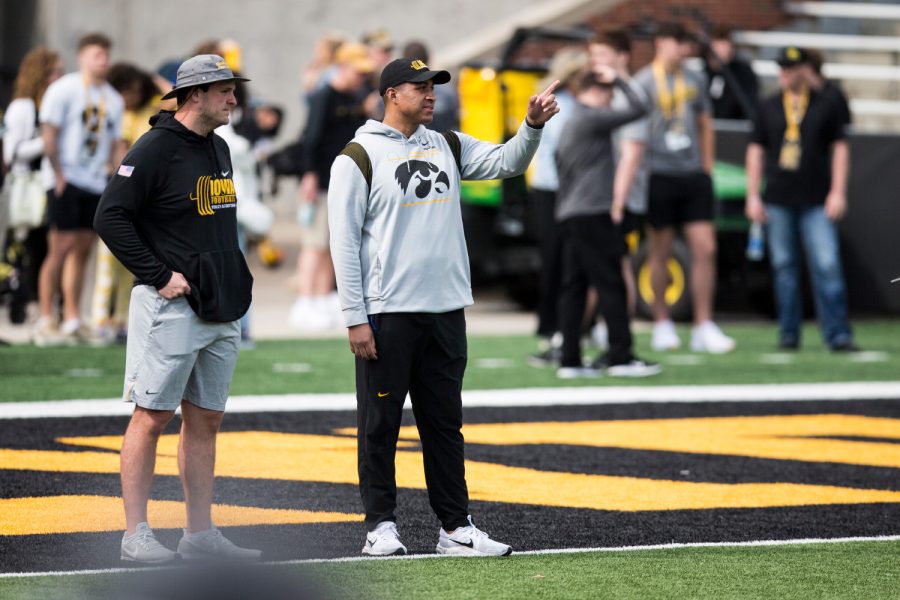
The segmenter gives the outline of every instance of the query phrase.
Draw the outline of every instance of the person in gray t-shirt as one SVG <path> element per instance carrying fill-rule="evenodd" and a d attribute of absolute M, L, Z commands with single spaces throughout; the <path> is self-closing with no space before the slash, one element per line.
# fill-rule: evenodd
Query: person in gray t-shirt
<path fill-rule="evenodd" d="M 671 319 L 665 293 L 669 283 L 668 262 L 671 256 L 677 228 L 681 228 L 691 253 L 690 286 L 694 312 L 691 349 L 698 352 L 725 353 L 734 349 L 735 341 L 724 334 L 712 320 L 716 272 L 716 234 L 713 222 L 714 204 L 711 174 L 714 160 L 714 142 L 710 101 L 704 75 L 685 69 L 682 63 L 690 51 L 689 34 L 679 24 L 661 24 L 655 34 L 655 60 L 636 75 L 635 80 L 647 94 L 651 107 L 646 158 L 650 170 L 647 220 L 649 227 L 649 261 L 651 284 L 654 294 L 653 311 L 655 320 L 651 345 L 657 351 L 678 349 L 681 343 Z"/>
<path fill-rule="evenodd" d="M 626 251 L 621 228 L 611 218 L 615 167 L 612 140 L 613 130 L 644 115 L 647 108 L 634 90 L 608 66 L 595 73 L 586 72 L 579 81 L 576 107 L 561 133 L 556 153 L 559 183 L 555 217 L 560 224 L 563 242 L 563 283 L 560 304 L 560 320 L 563 336 L 562 354 L 558 373 L 559 378 L 593 377 L 602 369 L 607 375 L 633 377 L 654 375 L 660 372 L 659 365 L 640 360 L 633 353 L 625 283 L 621 271 L 621 260 Z M 583 367 L 580 346 L 581 322 L 588 286 L 598 291 L 598 306 L 609 329 L 609 350 L 589 367 Z M 612 110 L 610 106 L 614 86 L 625 93 L 630 106 L 623 110 Z"/>
<path fill-rule="evenodd" d="M 645 148 L 649 133 L 648 118 L 642 118 L 624 125 L 613 132 L 613 142 L 616 160 L 611 217 L 620 227 L 627 240 L 633 235 L 638 235 L 643 226 L 643 218 L 647 210 L 647 193 L 648 173 L 647 164 L 644 158 Z M 590 68 L 596 73 L 605 67 L 612 67 L 617 73 L 645 103 L 647 99 L 642 88 L 630 79 L 629 67 L 631 55 L 631 39 L 624 30 L 612 30 L 599 33 L 589 44 Z M 636 286 L 630 255 L 622 258 L 622 272 L 627 291 L 629 314 L 634 315 L 636 303 Z M 612 110 L 624 110 L 629 104 L 627 97 L 621 89 L 614 89 L 611 106 Z M 609 339 L 604 323 L 595 326 L 592 334 L 595 339 Z"/>

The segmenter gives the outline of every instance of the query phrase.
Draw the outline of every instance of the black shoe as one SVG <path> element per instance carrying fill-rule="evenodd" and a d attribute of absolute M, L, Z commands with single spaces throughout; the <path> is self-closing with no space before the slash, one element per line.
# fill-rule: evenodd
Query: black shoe
<path fill-rule="evenodd" d="M 799 341 L 783 340 L 778 342 L 778 349 L 782 351 L 795 351 L 799 350 L 800 346 Z"/>
<path fill-rule="evenodd" d="M 528 364 L 534 367 L 540 367 L 555 366 L 559 365 L 562 353 L 560 347 L 552 347 L 542 352 L 530 355 L 527 360 Z"/>
<path fill-rule="evenodd" d="M 835 353 L 853 353 L 860 352 L 863 350 L 852 341 L 844 342 L 830 346 L 830 350 Z"/>

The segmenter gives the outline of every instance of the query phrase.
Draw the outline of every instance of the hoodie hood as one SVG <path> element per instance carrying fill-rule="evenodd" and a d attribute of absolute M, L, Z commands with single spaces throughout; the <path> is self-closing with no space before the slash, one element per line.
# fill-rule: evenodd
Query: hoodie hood
<path fill-rule="evenodd" d="M 152 128 L 157 129 L 170 131 L 187 141 L 199 142 L 202 143 L 211 140 L 212 136 L 202 136 L 190 130 L 175 118 L 175 112 L 162 110 L 157 114 L 152 116 L 149 121 Z"/>
<path fill-rule="evenodd" d="M 221 171 L 221 165 L 227 162 L 221 159 L 216 149 L 215 139 L 217 137 L 213 131 L 206 137 L 200 135 L 190 130 L 175 118 L 175 112 L 162 110 L 157 114 L 151 117 L 149 122 L 153 129 L 167 131 L 173 133 L 186 142 L 194 144 L 199 144 L 204 145 L 208 157 L 214 170 Z"/>
<path fill-rule="evenodd" d="M 420 140 L 424 140 L 428 130 L 424 125 L 419 125 L 412 135 L 408 138 L 400 131 L 379 121 L 371 119 L 356 131 L 356 136 L 367 135 L 365 134 L 382 136 L 403 146 L 403 153 L 406 157 L 407 168 L 411 171 L 410 160 L 410 152 L 415 151 L 419 144 Z"/>

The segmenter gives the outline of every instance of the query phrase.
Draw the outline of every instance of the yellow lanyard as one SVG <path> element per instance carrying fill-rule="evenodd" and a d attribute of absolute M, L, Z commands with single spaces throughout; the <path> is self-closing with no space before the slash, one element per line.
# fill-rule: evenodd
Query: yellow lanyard
<path fill-rule="evenodd" d="M 652 68 L 655 78 L 657 93 L 657 101 L 664 118 L 668 121 L 677 116 L 683 118 L 687 96 L 687 92 L 683 70 L 679 67 L 674 74 L 674 89 L 670 90 L 668 83 L 665 69 L 660 61 L 653 61 Z"/>
<path fill-rule="evenodd" d="M 783 95 L 783 100 L 784 112 L 786 120 L 786 128 L 784 136 L 784 140 L 795 142 L 800 140 L 800 126 L 805 116 L 809 101 L 809 90 L 804 87 L 797 95 L 789 91 L 785 91 Z"/>

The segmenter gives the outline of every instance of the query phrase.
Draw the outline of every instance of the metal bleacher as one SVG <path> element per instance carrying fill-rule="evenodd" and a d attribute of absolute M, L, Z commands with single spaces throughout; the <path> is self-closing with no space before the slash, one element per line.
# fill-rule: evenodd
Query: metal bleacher
<path fill-rule="evenodd" d="M 779 71 L 773 59 L 779 48 L 791 45 L 820 50 L 826 56 L 822 71 L 826 77 L 840 81 L 850 97 L 855 126 L 862 129 L 886 129 L 900 132 L 900 24 L 900 3 L 804 1 L 783 3 L 784 11 L 796 19 L 785 31 L 736 31 L 733 39 L 738 46 L 750 51 L 754 70 L 766 83 L 772 84 Z M 859 33 L 833 33 L 834 30 L 854 30 Z"/>

